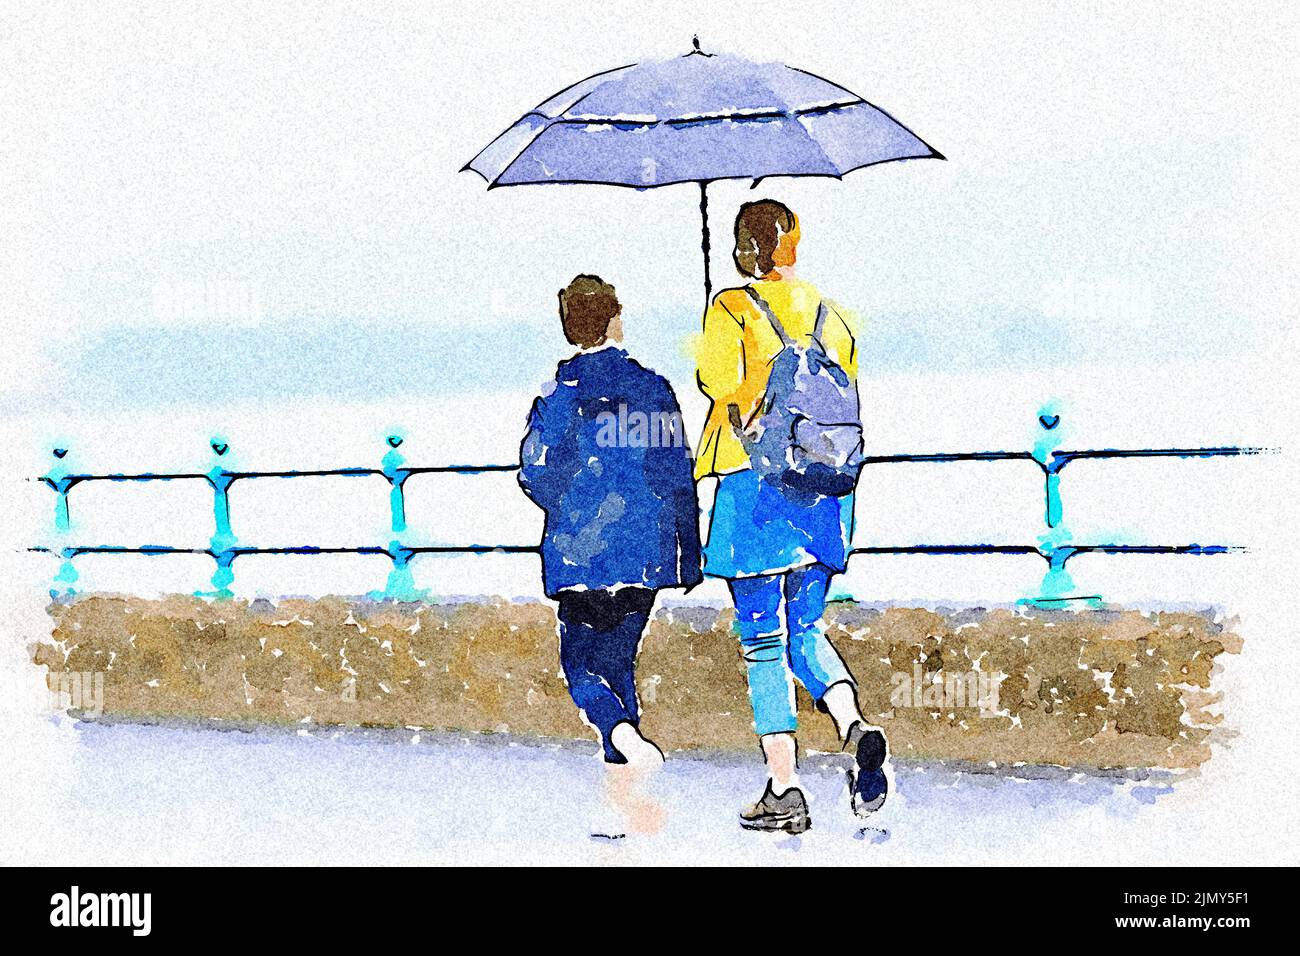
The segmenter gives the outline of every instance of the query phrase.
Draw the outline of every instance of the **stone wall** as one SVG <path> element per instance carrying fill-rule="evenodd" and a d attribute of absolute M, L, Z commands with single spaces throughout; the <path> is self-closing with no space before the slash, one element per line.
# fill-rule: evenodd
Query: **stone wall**
<path fill-rule="evenodd" d="M 540 603 L 392 604 L 340 598 L 212 602 L 184 595 L 158 600 L 89 594 L 51 607 L 53 635 L 32 648 L 33 658 L 51 671 L 100 672 L 104 675 L 103 713 L 130 720 L 168 717 L 420 728 L 559 737 L 591 737 L 577 716 L 560 673 L 552 606 Z M 1195 613 L 1108 610 L 1077 613 L 972 609 L 948 612 L 835 603 L 827 611 L 828 632 L 859 681 L 863 712 L 886 727 L 895 756 L 999 763 L 1046 763 L 1082 767 L 1193 767 L 1207 759 L 1221 695 L 1214 684 L 1219 654 L 1239 651 L 1239 640 L 1220 623 Z M 659 612 L 648 630 L 638 670 L 645 731 L 667 750 L 698 748 L 751 751 L 755 746 L 742 666 L 730 629 L 730 609 L 672 606 Z M 831 725 L 800 692 L 801 744 L 820 751 L 837 747 Z M 982 711 L 974 691 L 979 676 L 998 679 L 996 697 Z M 955 675 L 971 675 L 964 699 Z M 931 681 L 947 677 L 947 695 Z"/>

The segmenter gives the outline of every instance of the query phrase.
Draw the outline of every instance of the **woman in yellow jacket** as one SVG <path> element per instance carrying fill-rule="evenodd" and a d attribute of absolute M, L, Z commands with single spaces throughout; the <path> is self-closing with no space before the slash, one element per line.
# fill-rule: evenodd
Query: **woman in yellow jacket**
<path fill-rule="evenodd" d="M 743 205 L 736 219 L 734 260 L 741 273 L 755 280 L 747 286 L 720 291 L 708 309 L 697 357 L 699 386 L 711 402 L 696 462 L 696 479 L 718 478 L 704 558 L 704 574 L 727 579 L 736 609 L 735 628 L 745 662 L 755 725 L 770 775 L 762 799 L 741 812 L 742 827 L 801 832 L 809 826 L 806 800 L 796 777 L 795 679 L 802 683 L 822 710 L 829 712 L 855 765 L 850 779 L 853 810 L 867 813 L 882 805 L 888 788 L 884 766 L 887 755 L 883 733 L 865 723 L 858 709 L 854 680 L 820 625 L 830 578 L 845 569 L 853 523 L 853 495 L 796 502 L 752 470 L 742 434 L 755 420 L 766 390 L 772 362 L 784 347 L 776 322 L 795 343 L 807 343 L 813 336 L 820 308 L 826 305 L 820 344 L 854 380 L 858 361 L 856 338 L 849 319 L 794 273 L 800 232 L 797 217 L 783 204 L 768 200 Z"/>

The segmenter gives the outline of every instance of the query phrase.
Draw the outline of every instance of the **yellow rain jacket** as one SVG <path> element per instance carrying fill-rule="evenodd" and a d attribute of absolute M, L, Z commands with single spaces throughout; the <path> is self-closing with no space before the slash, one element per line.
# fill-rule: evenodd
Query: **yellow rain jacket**
<path fill-rule="evenodd" d="M 699 387 L 711 401 L 695 464 L 695 480 L 747 469 L 750 462 L 729 421 L 728 405 L 737 404 L 742 421 L 746 423 L 761 402 L 767 386 L 771 363 L 782 348 L 781 340 L 743 287 L 720 291 L 706 314 L 703 333 L 696 351 Z M 776 315 L 794 342 L 807 343 L 814 330 L 819 303 L 826 302 L 827 312 L 822 345 L 852 379 L 856 379 L 857 359 L 854 319 L 822 297 L 813 285 L 798 279 L 757 280 L 751 284 Z"/>

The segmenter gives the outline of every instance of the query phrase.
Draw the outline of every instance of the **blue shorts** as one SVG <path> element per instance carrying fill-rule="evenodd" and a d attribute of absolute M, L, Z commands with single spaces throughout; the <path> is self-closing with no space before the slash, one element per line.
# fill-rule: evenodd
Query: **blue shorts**
<path fill-rule="evenodd" d="M 793 502 L 777 488 L 759 478 L 755 472 L 749 469 L 721 476 L 711 512 L 707 542 L 704 549 L 704 574 L 731 579 L 776 573 L 812 564 L 822 564 L 836 572 L 845 571 L 853 525 L 854 495 L 836 498 L 824 497 L 809 505 Z"/>

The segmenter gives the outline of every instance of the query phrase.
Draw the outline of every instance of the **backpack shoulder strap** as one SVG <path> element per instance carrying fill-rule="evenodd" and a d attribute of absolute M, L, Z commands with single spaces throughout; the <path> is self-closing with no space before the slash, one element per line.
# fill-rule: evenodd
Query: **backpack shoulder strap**
<path fill-rule="evenodd" d="M 819 302 L 813 333 L 813 339 L 822 344 L 822 336 L 827 316 L 828 311 L 824 301 Z"/>
<path fill-rule="evenodd" d="M 785 348 L 795 344 L 770 306 L 752 286 L 746 285 L 744 289 L 756 306 L 769 322 Z"/>

